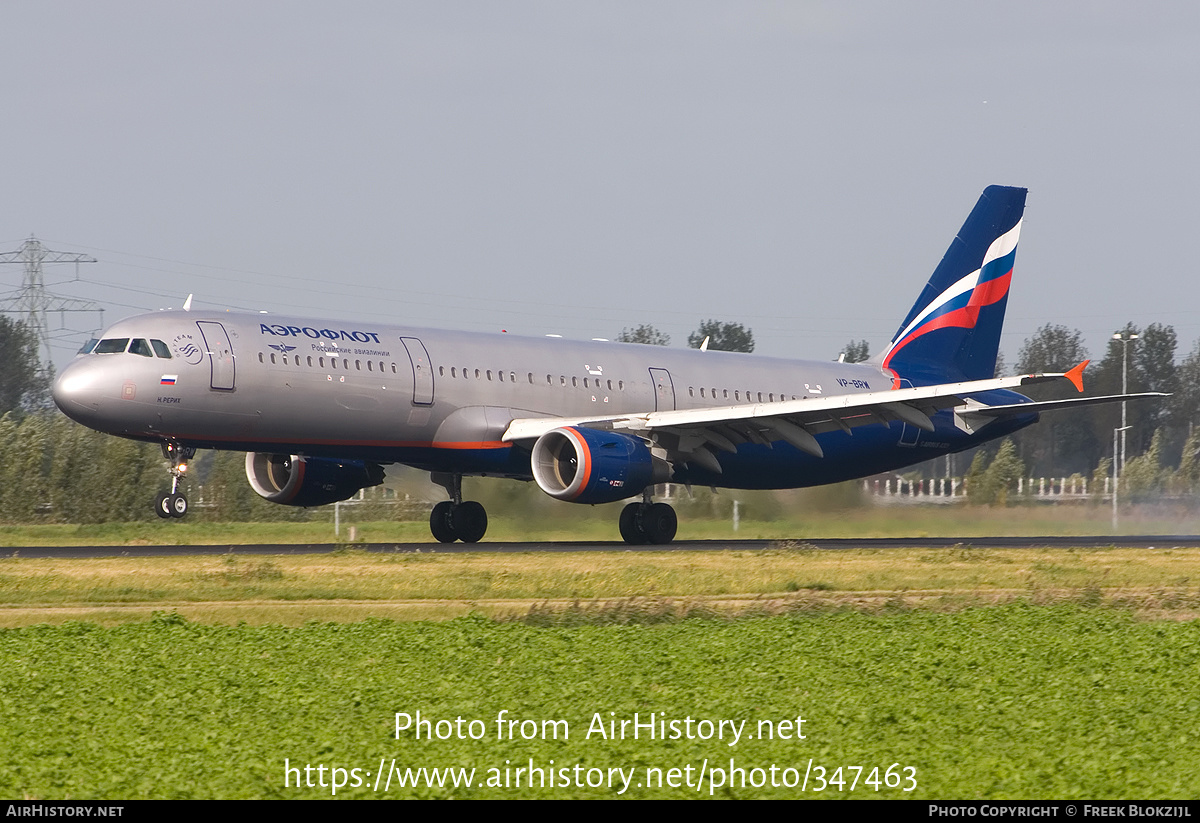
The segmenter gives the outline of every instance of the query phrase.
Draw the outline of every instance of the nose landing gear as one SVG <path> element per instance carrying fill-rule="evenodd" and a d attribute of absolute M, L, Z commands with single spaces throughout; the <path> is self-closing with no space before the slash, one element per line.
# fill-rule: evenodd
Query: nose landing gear
<path fill-rule="evenodd" d="M 171 463 L 169 470 L 172 478 L 171 493 L 158 495 L 155 502 L 155 510 L 160 518 L 183 518 L 188 510 L 188 502 L 186 496 L 179 492 L 180 479 L 187 473 L 188 463 L 195 455 L 195 448 L 184 446 L 172 441 L 166 441 L 161 444 L 163 457 Z"/>

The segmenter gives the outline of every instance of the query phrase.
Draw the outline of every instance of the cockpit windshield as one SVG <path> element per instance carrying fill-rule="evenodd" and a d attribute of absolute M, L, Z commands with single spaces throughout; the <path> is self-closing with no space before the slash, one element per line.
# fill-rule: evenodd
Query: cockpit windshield
<path fill-rule="evenodd" d="M 129 342 L 129 338 L 111 338 L 101 340 L 94 350 L 95 354 L 107 354 L 124 352 L 128 346 Z"/>
<path fill-rule="evenodd" d="M 164 341 L 156 339 L 149 340 L 138 338 L 107 338 L 97 342 L 93 339 L 81 349 L 79 353 L 110 354 L 127 352 L 145 357 L 152 357 L 156 356 L 163 359 L 171 359 L 171 353 L 169 347 Z"/>

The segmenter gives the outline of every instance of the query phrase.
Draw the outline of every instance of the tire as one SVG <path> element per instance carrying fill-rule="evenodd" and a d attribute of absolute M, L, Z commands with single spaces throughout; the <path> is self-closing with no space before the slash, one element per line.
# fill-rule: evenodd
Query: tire
<path fill-rule="evenodd" d="M 451 524 L 450 516 L 454 505 L 449 501 L 444 501 L 435 505 L 430 516 L 430 528 L 433 538 L 442 543 L 450 543 L 455 541 L 457 537 Z"/>
<path fill-rule="evenodd" d="M 625 542 L 632 545 L 642 545 L 649 541 L 639 522 L 639 511 L 643 505 L 639 503 L 630 503 L 622 509 L 619 522 L 620 533 Z"/>
<path fill-rule="evenodd" d="M 677 531 L 677 517 L 673 508 L 666 503 L 657 503 L 652 505 L 643 513 L 641 524 L 649 542 L 655 544 L 667 544 L 673 541 Z"/>
<path fill-rule="evenodd" d="M 176 518 L 182 518 L 187 514 L 188 508 L 188 502 L 186 497 L 180 493 L 173 495 L 168 495 L 166 503 L 171 517 Z"/>
<path fill-rule="evenodd" d="M 451 520 L 458 539 L 465 543 L 476 543 L 483 537 L 487 530 L 488 520 L 486 511 L 480 503 L 473 501 L 464 501 L 452 511 Z"/>
<path fill-rule="evenodd" d="M 168 494 L 159 494 L 156 498 L 154 508 L 159 517 L 165 519 L 171 517 L 171 513 L 167 502 L 170 497 Z"/>

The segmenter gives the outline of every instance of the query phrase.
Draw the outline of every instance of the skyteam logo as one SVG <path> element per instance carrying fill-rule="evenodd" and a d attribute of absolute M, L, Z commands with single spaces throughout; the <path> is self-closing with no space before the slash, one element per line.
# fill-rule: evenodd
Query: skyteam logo
<path fill-rule="evenodd" d="M 195 344 L 191 334 L 182 334 L 175 337 L 173 341 L 174 349 L 176 355 L 191 365 L 198 365 L 203 359 L 204 355 L 204 351 Z"/>
<path fill-rule="evenodd" d="M 1008 294 L 1021 224 L 1019 220 L 1012 229 L 994 240 L 987 250 L 980 268 L 963 277 L 932 300 L 896 337 L 885 353 L 883 365 L 886 369 L 894 357 L 912 342 L 934 331 L 950 328 L 975 329 L 982 308 L 1001 302 Z"/>

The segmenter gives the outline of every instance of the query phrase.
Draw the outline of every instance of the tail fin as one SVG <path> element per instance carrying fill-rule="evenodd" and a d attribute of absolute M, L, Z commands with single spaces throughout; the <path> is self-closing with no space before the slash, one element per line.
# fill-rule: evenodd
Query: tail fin
<path fill-rule="evenodd" d="M 871 360 L 916 384 L 986 379 L 993 377 L 1027 189 L 993 186 L 986 188 L 887 349 Z"/>

